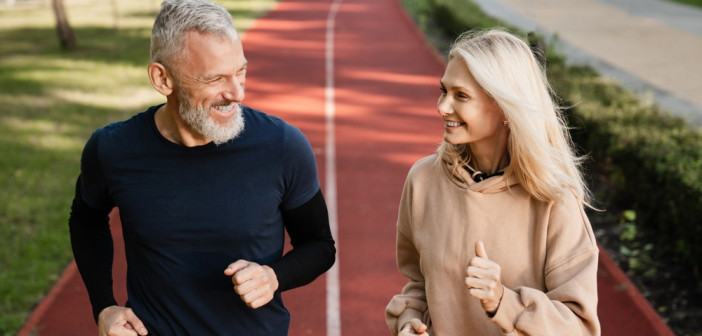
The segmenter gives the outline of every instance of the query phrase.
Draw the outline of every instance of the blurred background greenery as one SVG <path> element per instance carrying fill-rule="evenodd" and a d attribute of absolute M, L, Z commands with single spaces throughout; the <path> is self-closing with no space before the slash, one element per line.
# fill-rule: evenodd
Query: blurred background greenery
<path fill-rule="evenodd" d="M 698 7 L 702 7 L 702 0 L 669 0 L 671 1 L 694 6 Z"/>
<path fill-rule="evenodd" d="M 161 1 L 155 0 L 64 0 L 67 16 L 77 41 L 77 47 L 69 51 L 60 49 L 53 10 L 49 1 L 35 0 L 15 0 L 11 7 L 10 1 L 0 0 L 0 151 L 0 289 L 0 335 L 14 335 L 22 325 L 31 310 L 54 283 L 72 257 L 67 223 L 82 147 L 93 130 L 111 122 L 124 119 L 149 106 L 165 100 L 150 85 L 146 72 L 148 63 L 151 26 Z M 217 2 L 229 9 L 240 32 L 244 32 L 256 17 L 273 7 L 275 0 L 232 0 Z"/>

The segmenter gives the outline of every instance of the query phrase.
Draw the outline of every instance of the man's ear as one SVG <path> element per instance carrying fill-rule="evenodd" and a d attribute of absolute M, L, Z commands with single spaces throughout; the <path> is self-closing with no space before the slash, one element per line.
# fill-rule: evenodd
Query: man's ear
<path fill-rule="evenodd" d="M 153 62 L 148 67 L 148 75 L 150 79 L 152 86 L 160 93 L 165 96 L 169 96 L 173 91 L 173 80 L 165 67 L 161 63 Z"/>

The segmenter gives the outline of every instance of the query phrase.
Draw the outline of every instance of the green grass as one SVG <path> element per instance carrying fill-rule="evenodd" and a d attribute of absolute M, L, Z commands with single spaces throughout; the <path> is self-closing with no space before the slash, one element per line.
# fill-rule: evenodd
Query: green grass
<path fill-rule="evenodd" d="M 162 102 L 163 98 L 151 88 L 146 73 L 151 25 L 160 1 L 120 0 L 116 9 L 107 1 L 66 0 L 66 9 L 78 43 L 77 50 L 66 52 L 59 48 L 51 7 L 47 5 L 17 6 L 9 8 L 0 4 L 0 35 L 2 39 L 0 57 L 0 154 L 0 270 L 0 335 L 13 335 L 19 330 L 33 307 L 42 299 L 71 259 L 67 222 L 75 179 L 79 170 L 80 153 L 85 142 L 93 130 L 110 122 L 126 118 L 150 105 Z M 219 2 L 230 10 L 240 31 L 244 31 L 257 16 L 272 8 L 276 0 L 231 0 Z"/>

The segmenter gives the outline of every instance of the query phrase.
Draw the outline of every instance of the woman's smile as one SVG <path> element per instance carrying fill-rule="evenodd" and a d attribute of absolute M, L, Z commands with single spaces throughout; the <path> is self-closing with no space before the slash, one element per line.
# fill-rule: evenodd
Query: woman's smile
<path fill-rule="evenodd" d="M 445 128 L 449 129 L 453 129 L 464 126 L 467 124 L 464 122 L 455 121 L 445 120 Z"/>

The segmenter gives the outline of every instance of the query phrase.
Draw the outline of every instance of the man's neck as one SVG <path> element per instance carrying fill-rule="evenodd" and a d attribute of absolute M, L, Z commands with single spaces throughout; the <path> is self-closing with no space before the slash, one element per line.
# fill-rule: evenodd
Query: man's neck
<path fill-rule="evenodd" d="M 157 110 L 155 114 L 155 120 L 156 126 L 161 135 L 168 140 L 174 143 L 188 147 L 202 146 L 212 141 L 204 137 L 191 129 L 180 117 L 178 113 L 178 109 L 171 103 L 166 103 Z"/>

